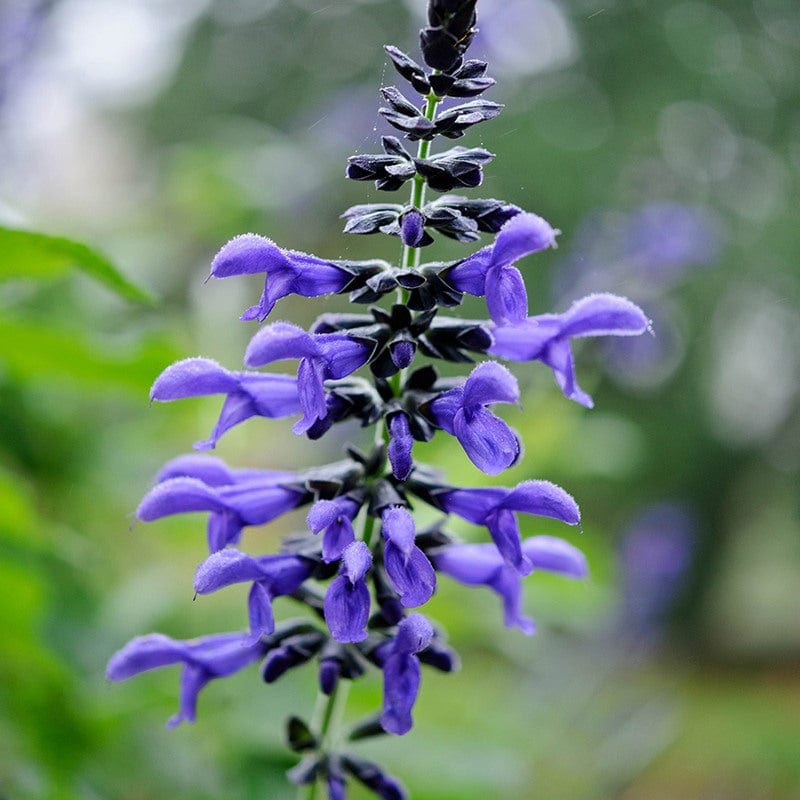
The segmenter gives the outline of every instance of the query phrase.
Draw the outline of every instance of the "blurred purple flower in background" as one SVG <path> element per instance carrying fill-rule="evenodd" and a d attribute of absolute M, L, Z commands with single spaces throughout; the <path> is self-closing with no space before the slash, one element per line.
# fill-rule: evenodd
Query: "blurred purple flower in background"
<path fill-rule="evenodd" d="M 652 643 L 660 638 L 666 618 L 682 593 L 693 558 L 695 521 L 690 511 L 679 503 L 663 502 L 643 508 L 628 527 L 620 547 L 619 562 L 622 602 L 620 626 L 623 630 L 646 643 Z"/>
<path fill-rule="evenodd" d="M 585 219 L 568 248 L 569 253 L 554 272 L 553 293 L 556 302 L 563 303 L 575 300 L 586 293 L 609 289 L 618 292 L 647 307 L 655 337 L 638 337 L 634 340 L 611 340 L 603 344 L 606 368 L 615 379 L 627 387 L 646 388 L 657 386 L 669 379 L 680 364 L 684 355 L 680 308 L 670 301 L 669 292 L 691 276 L 693 270 L 708 267 L 718 260 L 725 238 L 721 222 L 709 208 L 663 201 L 651 203 L 629 213 L 599 211 Z"/>

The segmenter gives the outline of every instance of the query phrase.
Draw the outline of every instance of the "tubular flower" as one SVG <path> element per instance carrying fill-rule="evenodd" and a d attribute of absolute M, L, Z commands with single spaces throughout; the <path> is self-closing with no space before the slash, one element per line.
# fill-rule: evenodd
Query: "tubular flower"
<path fill-rule="evenodd" d="M 107 669 L 107 676 L 110 680 L 119 681 L 148 670 L 179 663 L 183 664 L 180 685 L 180 701 L 179 712 L 168 721 L 168 727 L 173 727 L 184 721 L 191 723 L 195 721 L 198 696 L 203 687 L 213 679 L 227 676 L 262 658 L 268 648 L 261 640 L 251 641 L 245 635 L 238 633 L 219 634 L 188 641 L 179 641 L 158 633 L 134 638 L 110 659 Z"/>
<path fill-rule="evenodd" d="M 219 439 L 226 431 L 253 416 L 272 418 L 291 416 L 301 411 L 300 400 L 296 378 L 288 375 L 228 371 L 213 360 L 202 358 L 188 358 L 171 365 L 156 380 L 151 389 L 150 400 L 165 401 L 215 394 L 227 394 L 218 421 L 209 438 L 195 443 L 194 448 L 200 450 L 213 449 Z"/>
<path fill-rule="evenodd" d="M 323 381 L 345 378 L 367 362 L 374 348 L 374 342 L 337 333 L 325 334 L 311 334 L 290 323 L 278 322 L 261 328 L 251 340 L 245 352 L 245 365 L 255 367 L 261 366 L 283 359 L 300 359 L 297 376 L 300 406 L 305 416 L 294 426 L 294 433 L 304 433 L 316 422 L 325 418 L 328 412 Z"/>
<path fill-rule="evenodd" d="M 516 626 L 529 635 L 535 632 L 533 620 L 521 614 L 522 588 L 520 575 L 504 561 L 494 544 L 465 544 L 444 547 L 432 554 L 433 562 L 437 570 L 466 585 L 486 585 L 501 596 L 504 609 L 504 622 L 507 627 Z M 521 547 L 523 554 L 530 562 L 534 570 L 543 570 L 574 578 L 583 578 L 587 573 L 586 558 L 577 548 L 559 538 L 541 535 L 529 538 L 522 542 Z"/>
<path fill-rule="evenodd" d="M 340 642 L 358 642 L 364 640 L 367 636 L 366 626 L 369 614 L 371 598 L 364 578 L 372 563 L 372 557 L 368 547 L 361 541 L 354 541 L 345 548 L 342 555 L 342 564 L 339 576 L 333 580 L 326 594 L 324 604 L 324 613 L 326 622 L 334 639 Z"/>
<path fill-rule="evenodd" d="M 514 262 L 526 255 L 554 246 L 557 232 L 542 218 L 532 213 L 521 213 L 513 217 L 502 226 L 494 243 L 465 258 L 446 272 L 445 279 L 456 290 L 479 296 L 485 296 L 490 317 L 497 325 L 518 323 L 524 320 L 527 314 L 527 295 L 524 282 L 518 269 L 512 266 Z"/>
<path fill-rule="evenodd" d="M 386 571 L 394 587 L 400 596 L 401 604 L 407 608 L 417 607 L 427 602 L 434 592 L 436 583 L 435 574 L 431 563 L 422 551 L 415 543 L 415 528 L 413 518 L 406 508 L 399 506 L 389 506 L 383 510 L 381 518 L 383 536 L 386 541 L 384 555 Z"/>
<path fill-rule="evenodd" d="M 272 633 L 275 627 L 271 606 L 272 599 L 277 596 L 291 594 L 311 575 L 316 564 L 313 560 L 290 554 L 267 555 L 258 557 L 252 557 L 233 548 L 226 548 L 210 555 L 197 569 L 194 584 L 195 593 L 208 594 L 235 583 L 252 581 L 252 585 L 248 598 L 248 614 L 252 640 Z"/>
<path fill-rule="evenodd" d="M 264 524 L 307 501 L 307 492 L 283 485 L 287 478 L 287 473 L 274 473 L 246 470 L 244 475 L 232 475 L 233 480 L 228 483 L 209 484 L 196 477 L 170 477 L 157 484 L 143 499 L 136 512 L 136 518 L 143 521 L 151 521 L 175 514 L 194 512 L 210 512 L 208 527 L 208 540 L 209 552 L 214 552 L 239 541 L 243 527 Z"/>
<path fill-rule="evenodd" d="M 428 620 L 420 614 L 415 613 L 410 615 L 398 625 L 396 635 L 384 652 L 382 665 L 384 680 L 383 710 L 380 719 L 381 725 L 387 732 L 399 735 L 407 733 L 413 725 L 411 713 L 419 690 L 421 674 L 418 653 L 426 648 L 430 643 L 434 634 L 433 628 Z"/>
<path fill-rule="evenodd" d="M 456 436 L 470 459 L 477 467 L 488 474 L 497 474 L 516 463 L 521 451 L 521 444 L 517 436 L 506 423 L 487 410 L 486 406 L 497 402 L 516 403 L 519 399 L 519 392 L 516 380 L 508 370 L 495 362 L 484 362 L 475 368 L 462 386 L 451 389 L 439 395 L 430 405 L 430 411 L 439 427 Z"/>
<path fill-rule="evenodd" d="M 547 481 L 529 480 L 521 483 L 513 489 L 498 487 L 475 489 L 455 489 L 442 492 L 436 498 L 440 507 L 449 513 L 454 513 L 473 523 L 486 525 L 503 559 L 519 574 L 524 576 L 532 571 L 533 565 L 528 556 L 522 551 L 519 527 L 515 512 L 520 512 L 557 519 L 572 525 L 578 524 L 580 520 L 579 509 L 573 498 L 558 486 Z"/>
<path fill-rule="evenodd" d="M 309 527 L 314 534 L 324 531 L 323 536 L 322 553 L 324 561 L 329 563 L 340 558 L 345 548 L 354 541 L 355 536 L 352 522 L 361 507 L 360 503 L 347 495 L 330 500 L 321 500 L 314 504 L 309 512 L 307 520 Z"/>
<path fill-rule="evenodd" d="M 257 319 L 262 322 L 269 314 L 278 300 L 291 294 L 313 297 L 342 291 L 353 278 L 352 273 L 330 262 L 302 252 L 282 249 L 266 237 L 250 233 L 236 236 L 220 250 L 213 260 L 210 275 L 216 278 L 224 278 L 239 275 L 265 273 L 265 287 L 259 303 L 247 309 L 241 316 L 242 320 Z"/>
<path fill-rule="evenodd" d="M 522 578 L 539 569 L 578 579 L 588 572 L 585 559 L 575 547 L 551 535 L 521 539 L 519 512 L 579 525 L 581 516 L 574 498 L 547 480 L 526 480 L 513 487 L 454 487 L 423 454 L 438 429 L 455 437 L 472 465 L 492 476 L 516 464 L 523 448 L 519 435 L 494 412 L 495 403 L 519 404 L 520 392 L 515 376 L 491 357 L 547 363 L 565 395 L 587 406 L 592 402 L 576 383 L 571 339 L 589 336 L 634 336 L 649 328 L 645 314 L 630 301 L 606 293 L 583 298 L 562 314 L 529 315 L 525 283 L 516 262 L 526 256 L 555 246 L 559 232 L 541 217 L 503 199 L 441 194 L 478 187 L 495 155 L 483 146 L 441 146 L 442 139 L 459 139 L 502 112 L 503 106 L 480 95 L 494 85 L 486 62 L 464 56 L 477 31 L 478 0 L 427 0 L 427 23 L 420 34 L 421 62 L 391 45 L 385 49 L 396 73 L 412 87 L 383 86 L 381 115 L 395 128 L 395 135 L 381 137 L 382 153 L 360 153 L 347 160 L 346 177 L 371 182 L 383 193 L 410 186 L 410 195 L 399 202 L 356 204 L 343 213 L 345 234 L 397 236 L 404 246 L 396 262 L 332 260 L 282 248 L 263 236 L 249 233 L 229 241 L 212 260 L 211 277 L 264 274 L 264 293 L 241 317 L 264 321 L 281 297 L 348 293 L 350 308 L 323 311 L 307 330 L 289 322 L 270 322 L 254 334 L 245 350 L 243 371 L 232 371 L 207 358 L 187 358 L 166 368 L 152 386 L 151 399 L 161 401 L 218 394 L 225 398 L 212 434 L 194 447 L 211 450 L 228 430 L 253 417 L 297 417 L 293 430 L 311 441 L 353 425 L 374 429 L 359 445 L 343 443 L 346 456 L 338 461 L 295 472 L 232 468 L 212 455 L 184 455 L 167 463 L 135 513 L 143 521 L 189 512 L 207 513 L 209 555 L 196 570 L 194 589 L 203 596 L 239 582 L 247 585 L 249 632 L 225 634 L 183 643 L 155 633 L 132 641 L 111 659 L 107 673 L 114 681 L 167 664 L 182 664 L 180 712 L 170 723 L 194 720 L 198 693 L 206 683 L 261 659 L 261 678 L 270 685 L 292 669 L 312 663 L 321 694 L 310 721 L 293 714 L 286 723 L 287 743 L 301 757 L 288 777 L 309 795 L 343 800 L 355 780 L 384 800 L 406 800 L 402 785 L 377 765 L 350 752 L 350 743 L 387 732 L 402 736 L 410 730 L 423 665 L 447 673 L 459 668 L 459 656 L 423 615 L 410 612 L 430 601 L 437 588 L 437 571 L 467 585 L 488 587 L 501 598 L 505 624 L 532 634 L 535 625 L 523 610 Z M 343 681 L 354 681 L 375 666 L 383 672 L 382 708 L 354 724 L 346 735 L 339 729 Z M 264 524 L 308 504 L 307 527 L 284 537 L 277 552 L 250 555 L 235 549 L 245 527 Z M 458 544 L 438 520 L 420 531 L 416 501 L 488 529 L 485 544 Z M 457 260 L 422 262 L 421 253 L 440 234 L 464 245 L 489 237 L 484 247 Z M 468 295 L 485 298 L 489 320 L 464 318 L 453 312 Z M 286 359 L 298 360 L 296 375 L 253 371 Z M 276 619 L 280 596 L 304 610 L 296 619 Z M 268 440 L 265 452 L 281 446 Z"/>
<path fill-rule="evenodd" d="M 513 324 L 500 324 L 493 330 L 494 340 L 489 352 L 508 359 L 520 361 L 539 360 L 551 368 L 558 384 L 565 396 L 589 408 L 593 407 L 593 399 L 578 386 L 570 342 L 571 338 L 602 336 L 632 336 L 644 333 L 649 327 L 649 321 L 641 309 L 626 298 L 606 293 L 590 295 L 576 302 L 564 314 L 547 314 L 531 317 Z"/>

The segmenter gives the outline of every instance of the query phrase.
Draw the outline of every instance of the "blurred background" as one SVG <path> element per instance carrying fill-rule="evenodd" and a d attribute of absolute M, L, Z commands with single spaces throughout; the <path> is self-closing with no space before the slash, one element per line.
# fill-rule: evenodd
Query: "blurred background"
<path fill-rule="evenodd" d="M 465 665 L 454 677 L 426 673 L 411 735 L 366 743 L 359 751 L 400 775 L 417 800 L 468 800 L 489 797 L 571 800 L 787 800 L 800 798 L 800 231 L 797 208 L 800 161 L 800 9 L 795 0 L 479 0 L 479 37 L 470 55 L 487 58 L 498 85 L 486 95 L 508 105 L 501 117 L 462 140 L 497 153 L 481 192 L 539 213 L 563 231 L 558 248 L 523 261 L 532 313 L 565 310 L 572 300 L 596 289 L 630 296 L 652 317 L 656 336 L 587 345 L 578 350 L 580 383 L 596 398 L 592 412 L 564 399 L 541 364 L 517 365 L 525 407 L 505 415 L 527 442 L 524 458 L 501 482 L 543 477 L 565 486 L 582 504 L 583 535 L 535 519 L 524 521 L 523 534 L 556 533 L 583 547 L 592 576 L 581 584 L 538 574 L 527 581 L 526 608 L 539 624 L 533 639 L 503 628 L 496 596 L 441 581 L 429 614 L 447 627 Z M 206 553 L 201 515 L 130 527 L 133 512 L 160 465 L 208 434 L 220 406 L 214 398 L 148 408 L 149 383 L 171 360 L 202 353 L 236 370 L 253 328 L 236 317 L 259 297 L 258 279 L 203 283 L 212 255 L 229 237 L 250 230 L 326 258 L 397 258 L 400 246 L 385 237 L 344 237 L 338 215 L 352 203 L 399 199 L 343 179 L 346 156 L 379 147 L 378 87 L 396 80 L 380 46 L 393 42 L 415 56 L 424 0 L 5 0 L 0 7 L 0 224 L 86 242 L 157 300 L 149 305 L 81 273 L 81 256 L 0 245 L 0 796 L 10 799 L 292 798 L 283 773 L 294 761 L 280 740 L 286 715 L 310 713 L 315 691 L 312 668 L 265 687 L 254 668 L 208 687 L 201 698 L 198 724 L 164 729 L 177 704 L 177 668 L 112 685 L 103 678 L 106 659 L 132 636 L 156 630 L 181 638 L 244 627 L 244 587 L 192 601 L 193 570 Z M 345 440 L 363 441 L 362 431 L 345 426 L 317 444 L 295 439 L 284 421 L 253 421 L 225 436 L 218 453 L 232 464 L 294 469 L 337 457 Z M 416 456 L 444 465 L 455 483 L 486 483 L 452 439 L 438 437 Z M 249 552 L 268 552 L 304 522 L 302 512 L 244 536 Z M 283 301 L 276 316 L 306 324 L 339 300 Z M 380 704 L 377 676 L 351 694 L 354 717 Z M 456 259 L 468 250 L 440 239 L 424 255 L 431 260 Z M 467 538 L 483 535 L 466 524 L 457 531 Z"/>

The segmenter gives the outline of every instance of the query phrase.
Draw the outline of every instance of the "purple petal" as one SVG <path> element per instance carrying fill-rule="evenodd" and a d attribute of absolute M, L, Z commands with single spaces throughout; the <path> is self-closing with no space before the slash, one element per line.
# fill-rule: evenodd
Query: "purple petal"
<path fill-rule="evenodd" d="M 519 390 L 516 378 L 504 367 L 496 362 L 488 361 L 480 364 L 472 370 L 463 388 L 463 406 L 480 406 L 498 402 L 515 403 L 519 400 Z"/>
<path fill-rule="evenodd" d="M 293 425 L 293 432 L 298 435 L 304 433 L 318 420 L 324 418 L 327 412 L 327 406 L 324 385 L 324 376 L 325 368 L 320 359 L 304 358 L 300 363 L 298 370 L 298 381 L 300 404 L 303 411 L 303 418 Z"/>
<path fill-rule="evenodd" d="M 342 561 L 341 574 L 347 577 L 352 584 L 363 580 L 372 563 L 372 556 L 368 547 L 363 541 L 354 541 L 343 550 Z"/>
<path fill-rule="evenodd" d="M 434 552 L 432 556 L 434 564 L 437 570 L 462 583 L 469 585 L 488 584 L 499 570 L 503 568 L 504 562 L 495 544 L 475 544 L 453 545 L 442 548 Z"/>
<path fill-rule="evenodd" d="M 370 602 L 370 594 L 366 584 L 362 581 L 352 584 L 346 576 L 340 575 L 332 581 L 326 593 L 324 604 L 324 613 L 326 622 L 333 638 L 340 642 L 354 642 L 363 641 L 367 636 L 366 626 L 369 614 Z"/>
<path fill-rule="evenodd" d="M 505 562 L 511 566 L 518 574 L 523 576 L 528 574 L 533 570 L 529 559 L 522 553 L 519 526 L 515 514 L 507 509 L 500 508 L 487 516 L 486 525 L 492 538 Z"/>
<path fill-rule="evenodd" d="M 181 662 L 187 657 L 188 649 L 184 642 L 174 640 L 167 636 L 157 633 L 137 637 L 126 644 L 123 648 L 113 655 L 108 664 L 106 674 L 108 679 L 116 681 L 124 680 L 144 671 Z"/>
<path fill-rule="evenodd" d="M 393 586 L 400 596 L 401 604 L 407 608 L 417 607 L 426 603 L 431 597 L 435 589 L 436 583 L 435 573 L 429 560 L 417 546 L 412 546 L 408 554 L 404 553 L 394 542 L 388 541 L 385 547 L 384 557 L 386 570 Z"/>
<path fill-rule="evenodd" d="M 535 569 L 541 569 L 574 578 L 583 578 L 589 573 L 585 555 L 577 548 L 560 538 L 543 535 L 527 538 L 522 544 L 523 553 L 529 558 Z"/>
<path fill-rule="evenodd" d="M 314 337 L 299 327 L 290 323 L 278 322 L 263 327 L 251 339 L 245 351 L 244 362 L 246 366 L 255 367 L 262 366 L 275 361 L 286 359 L 299 359 L 304 357 L 318 355 L 319 351 Z"/>
<path fill-rule="evenodd" d="M 465 292 L 479 297 L 485 295 L 485 283 L 487 271 L 493 263 L 492 256 L 492 246 L 488 246 L 474 253 L 452 267 L 445 274 L 445 278 L 448 284 L 458 291 Z"/>
<path fill-rule="evenodd" d="M 550 482 L 542 480 L 529 480 L 521 483 L 509 493 L 502 503 L 502 507 L 531 514 L 557 519 L 574 526 L 580 522 L 580 514 L 578 506 L 573 498 L 562 488 Z"/>
<path fill-rule="evenodd" d="M 353 278 L 352 274 L 330 262 L 312 255 L 292 250 L 287 250 L 283 252 L 291 267 L 293 276 L 291 286 L 291 292 L 307 297 L 314 297 L 326 294 L 340 292 Z"/>
<path fill-rule="evenodd" d="M 589 295 L 575 302 L 568 311 L 561 315 L 562 323 L 561 336 L 576 337 L 612 335 L 624 336 L 639 335 L 648 329 L 649 321 L 640 308 L 629 300 L 612 294 L 605 293 Z"/>
<path fill-rule="evenodd" d="M 260 637 L 271 634 L 274 630 L 275 626 L 274 618 L 271 606 L 271 594 L 263 583 L 257 582 L 252 584 L 248 597 L 248 617 L 251 634 L 251 640 L 256 640 Z"/>
<path fill-rule="evenodd" d="M 259 580 L 264 577 L 261 567 L 255 558 L 232 548 L 228 548 L 214 553 L 207 558 L 197 569 L 194 581 L 194 591 L 200 594 L 207 594 L 235 583 Z"/>
<path fill-rule="evenodd" d="M 431 624 L 421 614 L 412 614 L 398 625 L 397 635 L 392 643 L 389 654 L 383 664 L 384 687 L 383 706 L 381 717 L 381 725 L 387 732 L 401 735 L 406 733 L 411 729 L 413 722 L 411 714 L 419 689 L 421 673 L 419 660 L 413 655 L 429 645 L 434 633 Z"/>
<path fill-rule="evenodd" d="M 518 269 L 511 267 L 494 267 L 487 272 L 485 287 L 487 306 L 491 318 L 498 325 L 520 324 L 526 320 L 528 309 L 528 300 L 525 284 Z"/>
<path fill-rule="evenodd" d="M 407 733 L 413 727 L 412 711 L 419 690 L 421 675 L 419 660 L 415 657 L 404 655 L 391 655 L 383 665 L 384 683 L 383 707 L 380 719 L 382 727 L 389 733 L 400 735 Z"/>
<path fill-rule="evenodd" d="M 496 475 L 517 462 L 521 451 L 521 446 L 517 436 L 506 423 L 487 410 L 481 408 L 468 415 L 462 410 L 457 413 L 454 420 L 454 432 L 472 463 L 488 475 Z"/>
<path fill-rule="evenodd" d="M 557 384 L 567 398 L 574 400 L 588 408 L 593 408 L 593 399 L 579 387 L 577 381 L 573 356 L 569 339 L 557 339 L 548 344 L 540 358 L 542 362 L 551 367 Z"/>
<path fill-rule="evenodd" d="M 194 478 L 171 478 L 156 485 L 142 500 L 136 512 L 136 518 L 145 521 L 152 521 L 169 515 L 199 511 L 223 511 L 226 507 L 218 494 L 218 490 Z"/>
<path fill-rule="evenodd" d="M 560 322 L 552 316 L 548 317 L 540 316 L 536 318 L 531 318 L 519 324 L 506 326 L 498 326 L 492 330 L 493 342 L 488 352 L 514 361 L 529 361 L 540 357 L 549 343 L 558 335 L 560 328 Z"/>
<path fill-rule="evenodd" d="M 348 376 L 366 363 L 375 346 L 370 342 L 353 338 L 344 334 L 318 334 L 315 338 L 315 343 L 325 360 L 326 366 L 325 377 L 331 379 L 340 379 Z"/>
<path fill-rule="evenodd" d="M 244 481 L 235 485 L 220 487 L 218 493 L 226 508 L 237 513 L 245 525 L 260 525 L 269 522 L 300 504 L 306 496 L 303 491 L 285 487 L 277 484 L 273 479 L 256 479 L 249 481 Z"/>
<path fill-rule="evenodd" d="M 397 505 L 386 507 L 381 514 L 382 526 L 382 533 L 386 540 L 394 543 L 404 554 L 408 555 L 414 545 L 415 535 L 415 528 L 413 518 L 406 508 Z"/>
<path fill-rule="evenodd" d="M 225 369 L 215 361 L 203 358 L 188 358 L 171 365 L 162 372 L 153 384 L 150 393 L 150 400 L 166 401 L 235 391 L 240 383 L 235 374 Z"/>
<path fill-rule="evenodd" d="M 456 413 L 464 405 L 464 387 L 456 387 L 441 394 L 430 403 L 430 410 L 435 420 L 437 425 L 450 434 L 455 435 L 453 427 L 453 419 Z"/>
<path fill-rule="evenodd" d="M 522 614 L 522 588 L 520 576 L 511 568 L 504 566 L 496 575 L 490 586 L 502 599 L 504 611 L 504 623 L 506 627 L 517 627 L 527 635 L 532 635 L 535 631 L 535 626 L 532 619 Z"/>
<path fill-rule="evenodd" d="M 229 484 L 235 482 L 234 473 L 223 460 L 212 456 L 190 454 L 177 457 L 166 463 L 159 472 L 156 478 L 157 482 L 162 482 L 170 478 L 179 477 L 189 477 L 196 478 L 210 486 L 215 486 Z"/>
<path fill-rule="evenodd" d="M 401 654 L 415 654 L 428 647 L 434 635 L 434 629 L 430 622 L 421 614 L 413 613 L 399 623 L 396 637 L 393 643 L 394 651 Z"/>
<path fill-rule="evenodd" d="M 442 507 L 446 512 L 456 514 L 469 521 L 478 524 L 483 524 L 487 515 L 499 504 L 503 501 L 509 492 L 507 488 L 497 487 L 477 489 L 456 489 L 440 494 L 438 499 Z"/>
<path fill-rule="evenodd" d="M 272 240 L 252 233 L 237 236 L 224 245 L 213 259 L 211 269 L 211 275 L 216 278 L 224 278 L 237 275 L 267 273 L 289 269 L 290 265 L 282 251 Z"/>
<path fill-rule="evenodd" d="M 515 216 L 505 223 L 498 234 L 494 243 L 492 263 L 498 266 L 507 266 L 524 256 L 554 246 L 557 233 L 542 217 L 532 213 L 523 213 Z"/>

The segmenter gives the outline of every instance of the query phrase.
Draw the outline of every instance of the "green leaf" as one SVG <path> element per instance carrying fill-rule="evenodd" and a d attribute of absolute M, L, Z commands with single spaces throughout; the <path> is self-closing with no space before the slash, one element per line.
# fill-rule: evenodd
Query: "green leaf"
<path fill-rule="evenodd" d="M 72 269 L 80 270 L 127 300 L 152 305 L 152 297 L 131 282 L 103 255 L 83 243 L 65 238 L 29 231 L 0 227 L 0 281 L 16 278 L 45 279 L 58 278 Z"/>
<path fill-rule="evenodd" d="M 131 392 L 136 395 L 146 393 L 155 375 L 177 357 L 173 347 L 158 339 L 147 340 L 130 349 L 102 346 L 84 333 L 63 329 L 53 329 L 34 322 L 8 318 L 0 319 L 0 365 L 18 380 L 27 381 L 43 379 L 52 384 L 60 382 L 84 387 L 93 386 L 99 389 Z"/>

